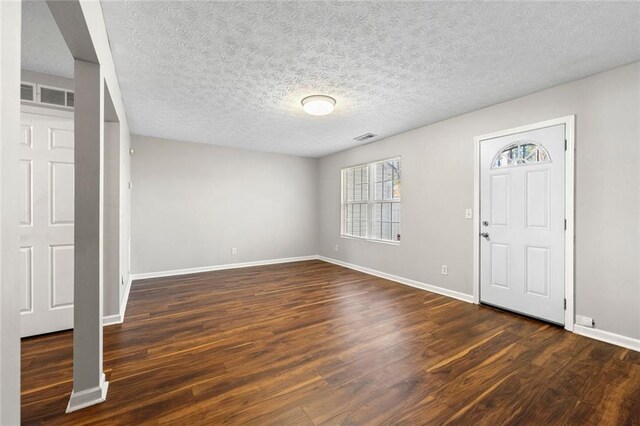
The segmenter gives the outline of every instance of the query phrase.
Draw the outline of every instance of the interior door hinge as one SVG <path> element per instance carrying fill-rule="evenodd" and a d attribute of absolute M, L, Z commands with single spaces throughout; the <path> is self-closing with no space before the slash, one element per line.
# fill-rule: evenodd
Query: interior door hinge
<path fill-rule="evenodd" d="M 567 301 L 565 297 L 564 302 L 564 310 L 568 309 L 567 308 Z"/>
<path fill-rule="evenodd" d="M 565 151 L 567 151 L 567 146 L 568 144 L 566 138 L 564 142 L 565 144 Z"/>
<path fill-rule="evenodd" d="M 564 230 L 568 229 L 567 228 L 567 221 L 568 220 L 564 219 Z"/>

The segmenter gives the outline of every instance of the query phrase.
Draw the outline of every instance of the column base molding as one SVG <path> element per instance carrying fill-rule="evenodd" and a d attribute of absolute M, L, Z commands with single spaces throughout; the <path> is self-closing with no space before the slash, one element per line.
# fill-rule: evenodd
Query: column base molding
<path fill-rule="evenodd" d="M 110 382 L 105 381 L 105 376 L 102 374 L 100 385 L 92 388 L 77 392 L 73 390 L 65 413 L 70 413 L 90 406 L 104 402 L 106 399 L 109 383 Z"/>

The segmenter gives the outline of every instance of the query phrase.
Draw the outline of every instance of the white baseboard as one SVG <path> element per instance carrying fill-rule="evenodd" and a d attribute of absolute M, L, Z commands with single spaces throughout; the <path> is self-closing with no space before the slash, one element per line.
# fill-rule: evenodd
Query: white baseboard
<path fill-rule="evenodd" d="M 423 290 L 439 294 L 473 304 L 473 295 L 467 294 L 444 288 L 427 284 L 411 279 L 405 278 L 357 265 L 322 256 L 317 256 L 318 259 L 326 262 L 331 263 L 351 269 L 371 275 L 397 282 L 406 285 Z"/>
<path fill-rule="evenodd" d="M 101 382 L 99 386 L 78 392 L 73 390 L 65 413 L 70 413 L 105 401 L 108 389 L 109 382 L 105 381 L 104 374 L 102 374 Z"/>
<path fill-rule="evenodd" d="M 131 280 L 147 279 L 191 274 L 198 273 L 230 269 L 251 267 L 303 261 L 314 260 L 319 258 L 315 255 L 305 256 L 256 261 L 228 264 L 189 268 L 145 273 L 131 274 Z"/>
<path fill-rule="evenodd" d="M 122 323 L 123 322 L 122 318 L 120 314 L 116 314 L 112 315 L 108 315 L 103 317 L 103 327 Z"/>
<path fill-rule="evenodd" d="M 120 305 L 120 312 L 117 314 L 106 316 L 103 317 L 103 326 L 107 326 L 111 325 L 120 324 L 124 322 L 125 314 L 127 306 L 132 280 L 130 276 L 126 284 L 124 289 L 124 293 Z"/>
<path fill-rule="evenodd" d="M 575 324 L 574 327 L 574 333 L 587 337 L 626 348 L 637 351 L 640 351 L 640 339 L 636 339 L 613 333 L 593 328 L 586 327 L 581 325 Z"/>

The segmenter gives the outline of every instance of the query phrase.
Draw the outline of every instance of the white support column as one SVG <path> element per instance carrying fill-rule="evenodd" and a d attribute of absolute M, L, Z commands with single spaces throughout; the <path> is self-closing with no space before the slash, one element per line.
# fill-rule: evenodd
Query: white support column
<path fill-rule="evenodd" d="M 20 132 L 20 102 L 19 98 L 21 33 L 21 1 L 12 2 L 0 1 L 0 195 L 0 425 L 16 425 L 20 423 L 20 321 L 19 306 L 20 294 L 18 281 L 19 261 L 19 232 L 18 207 L 16 201 L 19 197 L 16 181 L 19 172 L 18 168 Z"/>
<path fill-rule="evenodd" d="M 75 87 L 75 181 L 74 316 L 73 391 L 66 412 L 73 411 L 102 402 L 106 399 L 108 385 L 103 372 L 103 255 L 104 157 L 104 84 L 100 65 L 76 59 L 74 79 Z"/>

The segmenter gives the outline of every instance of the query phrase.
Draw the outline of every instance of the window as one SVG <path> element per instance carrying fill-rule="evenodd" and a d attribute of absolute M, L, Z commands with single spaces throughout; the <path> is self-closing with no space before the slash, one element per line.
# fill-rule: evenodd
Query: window
<path fill-rule="evenodd" d="M 22 100 L 31 101 L 35 101 L 35 85 L 29 83 L 25 83 L 21 82 L 20 89 L 20 99 Z"/>
<path fill-rule="evenodd" d="M 537 163 L 542 163 L 551 162 L 550 156 L 544 147 L 531 141 L 518 141 L 520 142 L 508 145 L 497 154 L 492 164 L 492 169 L 516 166 Z"/>
<path fill-rule="evenodd" d="M 369 166 L 361 166 L 344 170 L 345 190 L 345 206 L 344 211 L 345 221 L 344 234 L 359 237 L 367 237 L 368 233 L 368 215 L 369 211 L 368 207 L 369 197 Z"/>
<path fill-rule="evenodd" d="M 40 91 L 40 102 L 43 103 L 51 104 L 55 105 L 66 106 L 66 93 L 64 90 L 60 90 L 41 86 Z"/>
<path fill-rule="evenodd" d="M 347 168 L 342 170 L 343 193 L 342 206 L 342 235 L 381 241 L 399 242 L 401 238 L 400 224 L 401 220 L 401 180 L 400 157 L 364 165 Z"/>

